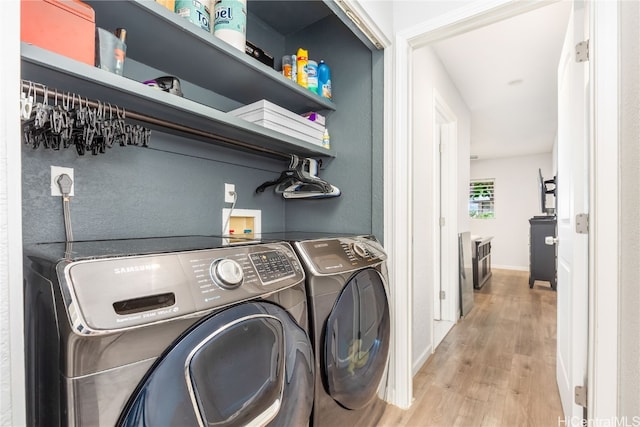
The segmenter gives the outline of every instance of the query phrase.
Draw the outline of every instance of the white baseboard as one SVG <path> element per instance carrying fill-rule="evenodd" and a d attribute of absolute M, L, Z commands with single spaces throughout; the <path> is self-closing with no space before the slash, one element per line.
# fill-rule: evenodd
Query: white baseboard
<path fill-rule="evenodd" d="M 518 266 L 500 265 L 492 264 L 491 268 L 494 269 L 514 270 L 519 271 L 529 271 L 529 266 Z"/>
<path fill-rule="evenodd" d="M 412 376 L 415 376 L 417 373 L 427 361 L 432 354 L 433 353 L 432 348 L 430 344 L 423 352 L 413 364 L 412 372 Z"/>

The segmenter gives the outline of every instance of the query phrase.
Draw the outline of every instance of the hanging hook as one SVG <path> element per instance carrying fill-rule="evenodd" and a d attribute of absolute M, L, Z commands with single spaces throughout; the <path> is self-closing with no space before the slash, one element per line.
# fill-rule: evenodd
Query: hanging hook
<path fill-rule="evenodd" d="M 291 155 L 291 160 L 289 165 L 289 169 L 294 169 L 297 167 L 299 160 L 298 156 L 294 154 Z"/>
<path fill-rule="evenodd" d="M 48 87 L 43 85 L 43 105 L 48 106 L 48 99 L 49 91 Z"/>
<path fill-rule="evenodd" d="M 69 109 L 71 102 L 71 94 L 69 93 L 65 93 L 67 94 L 63 94 L 62 98 L 62 102 L 64 110 L 69 111 Z"/>
<path fill-rule="evenodd" d="M 33 105 L 33 99 L 30 95 L 30 86 L 25 94 L 24 87 L 21 92 L 20 105 L 20 115 L 23 120 L 27 120 L 30 118 Z M 24 86 L 24 81 L 23 84 Z"/>

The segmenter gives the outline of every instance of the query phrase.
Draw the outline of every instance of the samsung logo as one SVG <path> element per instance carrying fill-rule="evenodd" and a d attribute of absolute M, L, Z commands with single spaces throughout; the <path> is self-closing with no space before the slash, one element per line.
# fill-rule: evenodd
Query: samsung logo
<path fill-rule="evenodd" d="M 151 271 L 159 269 L 161 267 L 160 264 L 146 264 L 142 265 L 137 265 L 125 267 L 114 268 L 114 274 L 121 274 L 138 272 Z"/>

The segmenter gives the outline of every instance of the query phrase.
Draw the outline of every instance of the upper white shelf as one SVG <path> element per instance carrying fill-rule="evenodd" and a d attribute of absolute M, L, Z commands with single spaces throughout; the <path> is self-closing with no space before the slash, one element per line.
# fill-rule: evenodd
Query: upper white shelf
<path fill-rule="evenodd" d="M 86 1 L 94 8 L 97 26 L 111 30 L 121 27 L 127 29 L 127 56 L 169 74 L 247 105 L 263 98 L 296 113 L 323 110 L 336 110 L 332 102 L 313 93 L 286 78 L 276 71 L 198 27 L 153 1 L 135 0 L 131 1 L 111 0 Z"/>

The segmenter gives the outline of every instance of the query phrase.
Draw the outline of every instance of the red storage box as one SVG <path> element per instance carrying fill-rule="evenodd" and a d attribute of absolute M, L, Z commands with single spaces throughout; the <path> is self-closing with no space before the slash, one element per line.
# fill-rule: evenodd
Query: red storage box
<path fill-rule="evenodd" d="M 95 65 L 95 14 L 93 8 L 79 0 L 21 0 L 21 40 L 26 42 L 60 54 L 91 65 Z"/>

